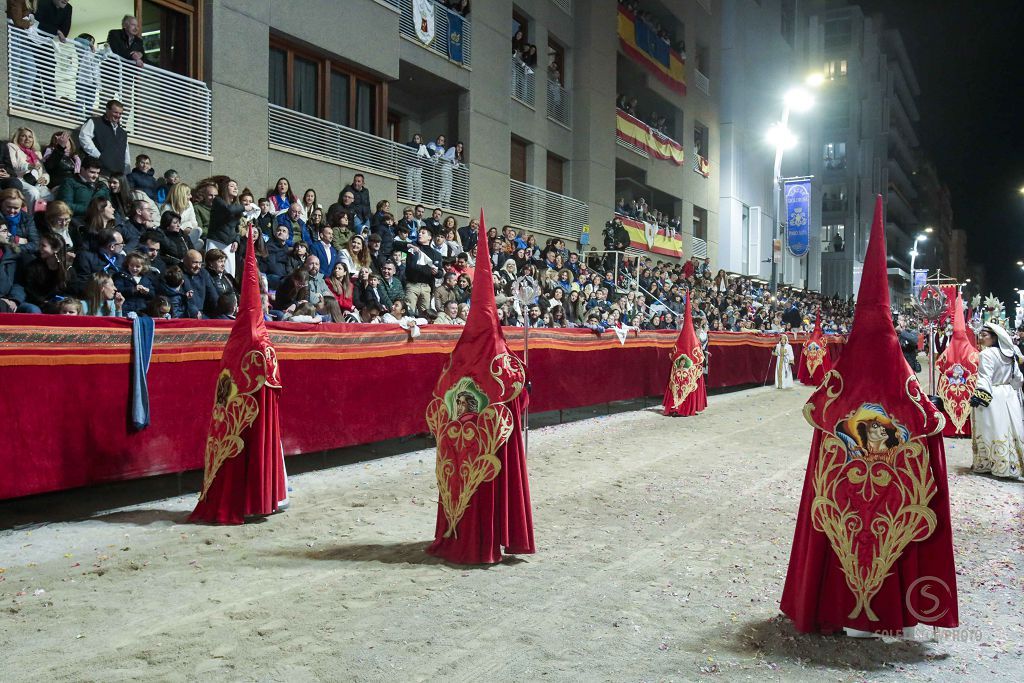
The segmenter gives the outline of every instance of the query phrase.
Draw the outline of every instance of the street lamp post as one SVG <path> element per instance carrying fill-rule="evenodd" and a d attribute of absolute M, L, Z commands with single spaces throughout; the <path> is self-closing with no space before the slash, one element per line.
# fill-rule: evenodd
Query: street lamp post
<path fill-rule="evenodd" d="M 770 287 L 773 293 L 777 291 L 781 263 L 777 263 L 774 248 L 775 240 L 784 238 L 783 227 L 784 223 L 781 219 L 782 161 L 785 150 L 795 146 L 797 139 L 787 126 L 792 112 L 803 112 L 808 110 L 814 105 L 814 97 L 804 88 L 794 88 L 786 93 L 780 121 L 773 125 L 768 132 L 767 141 L 775 146 L 775 153 L 773 171 L 773 195 L 774 213 L 776 224 L 772 232 L 771 277 Z M 821 79 L 807 79 L 810 85 L 820 85 Z M 780 255 L 780 262 L 784 255 Z"/>
<path fill-rule="evenodd" d="M 919 254 L 917 247 L 918 243 L 927 240 L 928 236 L 926 233 L 931 233 L 934 228 L 928 227 L 923 232 L 915 236 L 913 246 L 910 253 L 911 259 L 911 271 L 910 275 L 911 281 L 911 295 L 913 299 L 916 294 L 914 286 L 915 268 L 915 262 L 916 258 Z"/>

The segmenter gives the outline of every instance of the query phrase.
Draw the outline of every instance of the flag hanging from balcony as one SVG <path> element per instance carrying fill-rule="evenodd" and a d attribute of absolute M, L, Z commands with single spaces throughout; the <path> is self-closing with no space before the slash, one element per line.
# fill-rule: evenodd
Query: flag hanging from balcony
<path fill-rule="evenodd" d="M 687 94 L 684 74 L 685 59 L 666 43 L 646 21 L 638 20 L 634 13 L 619 4 L 618 10 L 618 36 L 624 52 L 647 70 L 670 89 L 682 95 Z"/>
<path fill-rule="evenodd" d="M 669 161 L 680 167 L 684 161 L 684 152 L 681 144 L 650 127 L 641 121 L 621 110 L 617 110 L 616 129 L 616 134 L 618 138 L 640 148 L 655 158 Z"/>
<path fill-rule="evenodd" d="M 413 0 L 412 6 L 414 28 L 416 35 L 423 44 L 428 46 L 434 41 L 435 35 L 435 9 L 434 0 Z"/>
<path fill-rule="evenodd" d="M 811 200 L 810 180 L 791 180 L 784 183 L 784 194 L 786 202 L 786 225 L 787 247 L 792 255 L 799 258 L 805 256 L 809 250 L 810 198 Z"/>
<path fill-rule="evenodd" d="M 681 236 L 673 235 L 666 235 L 664 230 L 660 229 L 656 224 L 643 222 L 616 213 L 616 218 L 620 219 L 630 238 L 630 244 L 632 248 L 681 259 L 683 253 Z"/>
<path fill-rule="evenodd" d="M 463 63 L 463 36 L 464 20 L 462 16 L 453 12 L 448 12 L 448 56 L 451 61 L 461 64 Z"/>

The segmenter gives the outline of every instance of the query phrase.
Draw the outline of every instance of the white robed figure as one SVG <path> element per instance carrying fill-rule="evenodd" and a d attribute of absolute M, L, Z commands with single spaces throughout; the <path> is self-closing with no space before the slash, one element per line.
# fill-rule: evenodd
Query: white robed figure
<path fill-rule="evenodd" d="M 1021 393 L 1024 377 L 1018 364 L 1021 354 L 1005 329 L 995 323 L 986 323 L 977 334 L 982 349 L 979 356 L 977 385 L 971 404 L 973 460 L 972 471 L 979 473 L 990 473 L 997 477 L 1019 478 L 1024 470 L 1024 412 Z"/>
<path fill-rule="evenodd" d="M 795 360 L 795 356 L 792 347 L 789 343 L 788 336 L 783 334 L 773 351 L 773 356 L 776 356 L 775 387 L 778 389 L 785 389 L 792 388 L 794 384 L 793 380 L 792 367 Z"/>

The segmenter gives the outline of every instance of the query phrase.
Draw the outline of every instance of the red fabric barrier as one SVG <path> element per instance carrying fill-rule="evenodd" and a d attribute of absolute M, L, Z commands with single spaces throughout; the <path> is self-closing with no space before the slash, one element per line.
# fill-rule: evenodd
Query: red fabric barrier
<path fill-rule="evenodd" d="M 63 316 L 56 327 L 51 316 L 11 315 L 0 318 L 0 411 L 9 419 L 0 454 L 0 499 L 201 468 L 220 356 L 230 329 L 230 321 L 158 320 L 148 378 L 152 426 L 136 434 L 128 429 L 131 324 L 129 320 Z M 320 451 L 426 432 L 424 409 L 461 328 L 428 325 L 414 342 L 401 327 L 390 325 L 311 325 L 267 324 L 279 357 L 283 388 L 279 412 L 286 455 Z M 587 329 L 543 330 L 530 330 L 531 412 L 565 409 L 661 394 L 667 379 L 675 331 L 630 332 L 624 346 L 611 331 L 599 337 Z M 777 337 L 744 333 L 712 333 L 708 388 L 762 383 Z M 522 355 L 523 328 L 503 329 L 512 351 Z M 829 348 L 834 355 L 840 344 L 831 341 Z"/>

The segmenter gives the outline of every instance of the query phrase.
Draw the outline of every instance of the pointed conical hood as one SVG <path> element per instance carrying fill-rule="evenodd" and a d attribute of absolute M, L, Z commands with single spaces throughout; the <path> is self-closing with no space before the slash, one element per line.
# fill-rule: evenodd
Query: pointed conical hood
<path fill-rule="evenodd" d="M 806 404 L 804 410 L 805 417 L 812 425 L 832 434 L 854 414 L 884 414 L 886 420 L 899 424 L 906 439 L 933 434 L 941 430 L 944 420 L 921 390 L 917 378 L 905 360 L 893 325 L 890 305 L 882 197 L 876 197 L 875 212 L 856 305 L 853 327 L 842 355 Z"/>
<path fill-rule="evenodd" d="M 223 366 L 238 374 L 245 357 L 252 351 L 258 351 L 265 356 L 273 355 L 274 351 L 264 319 L 260 289 L 260 275 L 256 262 L 253 230 L 249 229 L 247 245 L 241 279 L 239 305 L 235 322 L 224 351 Z M 274 387 L 280 387 L 280 382 L 277 373 L 276 359 L 272 364 L 273 370 L 272 376 L 267 376 L 267 384 Z"/>
<path fill-rule="evenodd" d="M 490 402 L 500 403 L 510 400 L 519 394 L 524 378 L 521 374 L 524 370 L 516 358 L 512 364 L 516 367 L 506 370 L 500 381 L 492 364 L 493 359 L 511 357 L 497 317 L 497 310 L 484 213 L 481 209 L 477 249 L 478 257 L 475 267 L 468 319 L 446 367 L 438 381 L 434 393 L 436 397 L 443 397 L 452 386 L 468 377 L 487 395 Z"/>
<path fill-rule="evenodd" d="M 691 295 L 687 294 L 686 299 L 684 317 L 675 345 L 675 354 L 684 353 L 691 356 L 691 359 L 696 363 L 703 363 L 703 355 L 701 351 L 701 344 L 697 338 L 693 324 L 691 304 Z M 694 349 L 700 357 L 693 357 Z"/>
<path fill-rule="evenodd" d="M 821 322 L 821 313 L 820 307 L 816 314 L 815 323 L 814 327 L 811 334 L 811 338 L 819 338 L 823 336 L 823 332 Z"/>
<path fill-rule="evenodd" d="M 973 347 L 965 323 L 963 301 L 959 293 L 956 293 L 950 308 L 953 330 L 952 336 L 943 352 L 936 360 L 937 383 L 935 392 L 942 399 L 944 411 L 951 423 L 943 433 L 947 436 L 967 436 L 970 432 L 968 421 L 971 411 L 970 400 L 976 387 L 979 356 L 979 351 Z"/>

